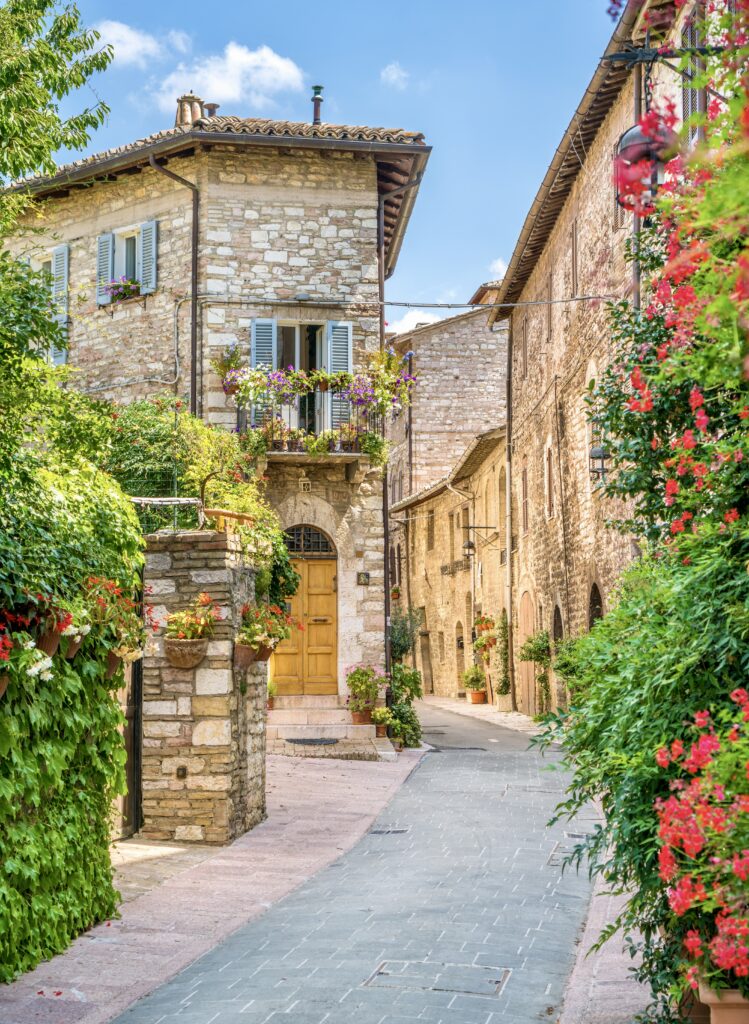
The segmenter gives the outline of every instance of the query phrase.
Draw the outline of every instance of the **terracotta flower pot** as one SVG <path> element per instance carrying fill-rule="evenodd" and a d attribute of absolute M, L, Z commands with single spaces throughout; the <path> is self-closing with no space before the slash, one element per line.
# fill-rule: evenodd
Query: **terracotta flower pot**
<path fill-rule="evenodd" d="M 107 657 L 106 678 L 110 679 L 114 676 L 122 662 L 122 658 L 111 650 Z"/>
<path fill-rule="evenodd" d="M 486 690 L 468 690 L 469 698 L 469 702 L 473 704 L 481 704 L 486 703 Z"/>
<path fill-rule="evenodd" d="M 700 980 L 699 989 L 699 999 L 710 1008 L 710 1018 L 711 1024 L 746 1024 L 749 1020 L 749 1000 L 743 997 L 737 989 L 723 989 L 719 992 L 712 989 Z"/>
<path fill-rule="evenodd" d="M 257 650 L 255 660 L 259 662 L 268 662 L 273 652 L 274 647 L 264 646 L 260 646 Z"/>
<path fill-rule="evenodd" d="M 287 445 L 290 452 L 300 452 L 304 451 L 304 444 L 302 440 L 290 440 Z"/>
<path fill-rule="evenodd" d="M 272 439 L 270 443 L 270 451 L 284 451 L 286 446 L 285 440 L 280 439 Z"/>
<path fill-rule="evenodd" d="M 81 648 L 83 640 L 82 636 L 70 638 L 66 648 L 65 655 L 66 660 L 73 660 L 73 659 Z"/>
<path fill-rule="evenodd" d="M 234 666 L 240 669 L 247 669 L 256 659 L 256 650 L 249 645 L 235 642 L 234 647 Z"/>
<path fill-rule="evenodd" d="M 7 689 L 10 679 L 9 674 L 5 673 L 0 676 L 0 698 L 3 697 Z"/>
<path fill-rule="evenodd" d="M 387 728 L 388 728 L 386 724 L 376 724 L 376 736 L 380 738 L 387 738 Z"/>
<path fill-rule="evenodd" d="M 56 654 L 60 643 L 61 634 L 54 630 L 49 630 L 37 637 L 36 645 L 39 650 L 51 657 Z"/>
<path fill-rule="evenodd" d="M 317 385 L 317 389 L 322 393 L 327 392 L 329 388 L 329 382 L 325 380 L 320 380 Z"/>
<path fill-rule="evenodd" d="M 171 638 L 167 637 L 164 641 L 164 654 L 171 666 L 186 669 L 194 668 L 201 663 L 207 652 L 209 642 L 207 638 L 186 639 Z"/>
<path fill-rule="evenodd" d="M 352 711 L 352 723 L 359 725 L 367 725 L 371 724 L 371 709 L 366 709 L 362 711 Z"/>
<path fill-rule="evenodd" d="M 233 395 L 237 393 L 239 389 L 239 385 L 235 382 L 231 382 L 223 385 L 223 389 L 226 395 Z"/>
<path fill-rule="evenodd" d="M 270 696 L 269 696 L 266 703 L 267 709 L 269 711 L 274 709 L 274 697 Z"/>

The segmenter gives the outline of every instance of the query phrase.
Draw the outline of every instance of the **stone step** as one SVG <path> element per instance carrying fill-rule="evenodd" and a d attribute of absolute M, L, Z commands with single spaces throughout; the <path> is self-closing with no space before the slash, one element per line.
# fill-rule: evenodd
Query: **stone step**
<path fill-rule="evenodd" d="M 283 739 L 298 739 L 327 738 L 361 740 L 374 740 L 376 734 L 375 725 L 355 725 L 348 723 L 317 725 L 298 725 L 268 724 L 266 734 L 268 740 Z"/>
<path fill-rule="evenodd" d="M 351 714 L 348 710 L 341 708 L 278 708 L 274 706 L 273 710 L 268 711 L 267 721 L 269 725 L 315 725 L 338 724 L 351 724 Z"/>
<path fill-rule="evenodd" d="M 274 707 L 279 710 L 286 710 L 304 708 L 317 710 L 324 709 L 337 709 L 345 706 L 346 698 L 337 694 L 333 695 L 279 695 L 274 698 Z"/>
<path fill-rule="evenodd" d="M 335 744 L 310 746 L 306 745 L 290 743 L 282 739 L 274 739 L 268 741 L 267 754 L 294 757 L 373 761 L 397 759 L 397 754 L 391 748 L 390 752 L 380 750 L 373 741 L 367 740 L 363 741 L 341 740 Z"/>

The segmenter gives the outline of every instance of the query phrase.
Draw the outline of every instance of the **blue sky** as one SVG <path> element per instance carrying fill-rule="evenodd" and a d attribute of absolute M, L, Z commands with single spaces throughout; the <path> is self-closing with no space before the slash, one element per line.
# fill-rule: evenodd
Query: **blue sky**
<path fill-rule="evenodd" d="M 205 100 L 221 102 L 221 113 L 307 120 L 311 115 L 310 84 L 321 83 L 325 86 L 324 120 L 422 130 L 433 150 L 396 273 L 388 284 L 388 298 L 418 302 L 466 301 L 480 282 L 496 277 L 497 260 L 508 261 L 524 218 L 550 160 L 613 29 L 603 0 L 430 0 L 379 0 L 378 4 L 339 0 L 286 0 L 282 3 L 213 3 L 190 0 L 131 0 L 124 6 L 101 0 L 78 0 L 85 24 L 97 26 L 115 44 L 116 62 L 91 85 L 112 110 L 106 126 L 96 134 L 89 151 L 104 150 L 172 125 L 177 92 L 192 86 Z M 392 308 L 387 316 L 391 325 L 404 315 Z"/>

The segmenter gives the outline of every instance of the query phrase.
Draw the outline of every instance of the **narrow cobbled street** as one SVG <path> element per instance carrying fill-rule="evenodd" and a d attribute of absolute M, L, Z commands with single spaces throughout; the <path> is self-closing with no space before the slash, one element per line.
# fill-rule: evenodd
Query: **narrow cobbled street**
<path fill-rule="evenodd" d="M 590 887 L 587 877 L 560 869 L 564 851 L 576 841 L 568 826 L 545 827 L 562 788 L 564 775 L 544 769 L 549 760 L 528 749 L 528 736 L 430 707 L 424 713 L 425 741 L 434 746 L 359 844 L 351 851 L 117 1019 L 122 1024 L 278 1024 L 378 1024 L 414 1020 L 448 1024 L 520 1024 L 556 1019 L 588 904 Z M 574 825 L 580 833 L 591 827 L 592 817 Z"/>

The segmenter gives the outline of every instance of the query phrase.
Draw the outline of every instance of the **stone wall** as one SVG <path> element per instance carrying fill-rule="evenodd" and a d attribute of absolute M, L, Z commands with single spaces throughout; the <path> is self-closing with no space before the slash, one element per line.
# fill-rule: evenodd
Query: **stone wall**
<path fill-rule="evenodd" d="M 260 317 L 317 323 L 333 320 L 353 321 L 355 364 L 378 345 L 377 206 L 376 166 L 372 154 L 268 147 L 251 150 L 219 146 L 170 163 L 170 168 L 200 186 L 198 409 L 210 421 L 233 427 L 236 412 L 226 401 L 209 361 L 236 340 L 250 357 L 250 319 Z M 190 378 L 190 326 L 191 192 L 148 166 L 130 175 L 39 201 L 31 223 L 43 233 L 16 241 L 13 247 L 42 262 L 57 243 L 69 244 L 69 364 L 77 370 L 76 386 L 124 402 L 166 390 L 186 397 Z M 158 221 L 157 291 L 148 297 L 100 307 L 96 303 L 96 248 L 98 235 L 154 219 Z M 289 301 L 302 292 L 326 306 L 292 305 Z"/>
<path fill-rule="evenodd" d="M 422 611 L 422 627 L 416 646 L 416 666 L 421 672 L 427 692 L 454 697 L 464 691 L 461 675 L 474 661 L 471 639 L 473 623 L 480 611 L 498 620 L 505 603 L 504 501 L 505 447 L 503 436 L 487 452 L 485 458 L 466 475 L 457 472 L 454 486 L 459 493 L 443 487 L 396 510 L 394 517 L 402 524 L 394 539 L 401 544 L 402 558 L 401 601 Z M 497 706 L 507 710 L 511 701 L 495 692 L 500 668 L 494 656 L 489 667 L 491 697 Z M 475 556 L 463 559 L 462 545 L 468 536 L 476 545 Z M 466 519 L 469 524 L 490 528 L 466 532 L 462 526 Z"/>
<path fill-rule="evenodd" d="M 316 460 L 290 461 L 283 456 L 271 457 L 266 471 L 268 499 L 278 514 L 284 529 L 303 524 L 314 526 L 328 535 L 335 546 L 337 558 L 338 636 L 338 685 L 341 696 L 346 694 L 346 668 L 362 661 L 382 667 L 384 660 L 384 546 L 382 510 L 382 476 L 380 471 L 371 469 L 366 458 L 344 464 L 334 455 Z M 356 581 L 360 571 L 369 575 L 367 586 Z M 310 491 L 300 489 L 305 480 L 309 482 Z"/>
<path fill-rule="evenodd" d="M 500 425 L 505 419 L 506 385 L 507 330 L 503 323 L 493 330 L 487 326 L 487 310 L 478 310 L 422 327 L 397 337 L 395 344 L 399 353 L 413 352 L 412 367 L 418 378 L 410 410 L 404 412 L 389 426 L 389 435 L 394 444 L 390 466 L 391 503 L 428 487 L 447 475 L 476 435 L 491 427 Z M 409 427 L 412 435 L 409 449 Z"/>
<path fill-rule="evenodd" d="M 513 411 L 512 444 L 513 518 L 513 617 L 515 654 L 527 631 L 554 630 L 555 609 L 564 636 L 588 629 L 591 592 L 594 585 L 599 588 L 606 610 L 611 588 L 632 555 L 632 541 L 607 526 L 607 520 L 620 514 L 623 506 L 605 499 L 591 482 L 588 453 L 591 441 L 585 400 L 590 382 L 596 379 L 611 357 L 611 338 L 604 301 L 589 300 L 515 309 L 511 319 L 513 339 L 512 390 Z M 578 296 L 628 295 L 631 288 L 631 272 L 624 260 L 624 245 L 631 229 L 631 217 L 617 213 L 612 176 L 612 158 L 617 139 L 632 122 L 632 92 L 626 88 L 602 125 L 555 226 L 518 301 L 523 302 Z M 527 525 L 523 516 L 523 470 L 527 476 Z M 531 622 L 519 623 L 520 601 L 530 610 Z M 573 231 L 577 237 L 577 265 L 573 268 Z M 553 696 L 565 699 L 561 685 Z M 520 708 L 531 714 L 537 709 L 532 706 Z M 516 660 L 516 675 L 522 669 Z"/>
<path fill-rule="evenodd" d="M 148 644 L 143 668 L 142 837 L 153 839 L 227 843 L 265 818 L 265 710 L 267 691 L 267 665 L 255 664 L 246 672 L 233 668 L 232 649 L 242 604 L 254 596 L 254 572 L 243 559 L 237 534 L 203 531 L 162 532 L 148 536 L 145 580 L 147 599 L 162 627 L 168 613 L 185 608 L 202 591 L 212 596 L 223 613 L 203 662 L 195 669 L 175 669 L 165 660 L 161 633 Z"/>

